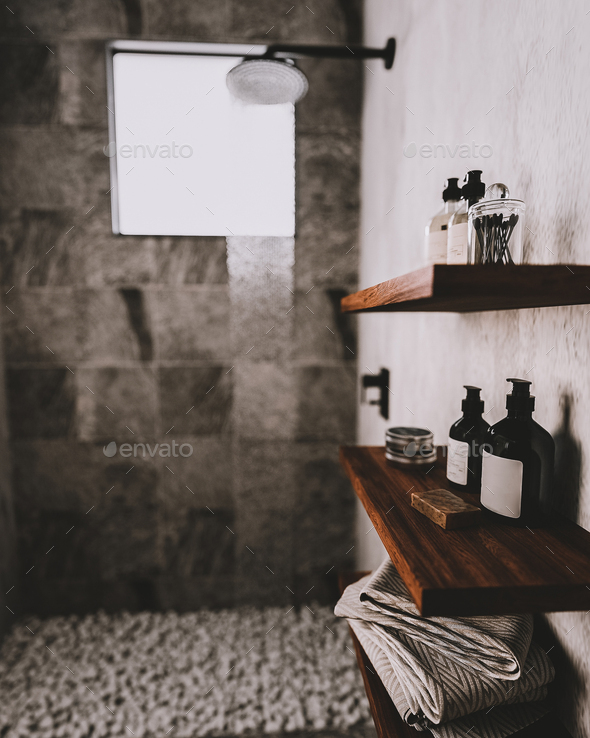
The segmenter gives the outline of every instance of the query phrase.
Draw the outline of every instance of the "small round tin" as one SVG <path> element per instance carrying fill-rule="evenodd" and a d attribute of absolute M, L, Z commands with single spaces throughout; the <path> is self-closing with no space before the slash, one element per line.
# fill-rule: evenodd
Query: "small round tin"
<path fill-rule="evenodd" d="M 394 427 L 386 430 L 386 442 L 385 455 L 387 460 L 408 466 L 418 466 L 435 463 L 437 457 L 437 453 L 433 443 L 433 433 L 427 429 L 412 427 Z"/>

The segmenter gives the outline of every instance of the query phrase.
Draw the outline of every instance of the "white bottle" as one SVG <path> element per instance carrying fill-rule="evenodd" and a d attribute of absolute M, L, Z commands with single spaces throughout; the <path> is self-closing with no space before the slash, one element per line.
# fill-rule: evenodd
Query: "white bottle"
<path fill-rule="evenodd" d="M 462 200 L 458 208 L 451 218 L 448 225 L 447 264 L 465 264 L 469 263 L 468 238 L 468 211 L 471 206 L 483 198 L 485 191 L 485 185 L 481 180 L 481 170 L 470 170 L 467 175 L 462 190 Z"/>
<path fill-rule="evenodd" d="M 448 224 L 452 216 L 460 205 L 461 197 L 461 189 L 458 185 L 458 178 L 449 178 L 446 183 L 443 193 L 444 206 L 427 224 L 425 230 L 425 239 L 426 259 L 428 264 L 447 264 L 447 232 Z"/>

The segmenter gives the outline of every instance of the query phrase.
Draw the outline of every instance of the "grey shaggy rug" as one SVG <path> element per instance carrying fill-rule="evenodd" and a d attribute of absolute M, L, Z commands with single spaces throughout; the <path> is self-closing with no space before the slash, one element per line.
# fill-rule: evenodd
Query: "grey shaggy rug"
<path fill-rule="evenodd" d="M 286 612 L 278 607 L 261 610 L 246 608 L 216 612 L 203 611 L 186 614 L 152 613 L 59 617 L 43 620 L 32 619 L 18 623 L 5 640 L 0 651 L 0 737 L 36 736 L 49 738 L 97 738 L 109 736 L 191 738 L 210 735 L 239 735 L 246 732 L 273 733 L 313 730 L 332 731 L 364 726 L 369 722 L 368 705 L 352 650 L 346 622 L 337 619 L 329 608 L 314 606 Z"/>

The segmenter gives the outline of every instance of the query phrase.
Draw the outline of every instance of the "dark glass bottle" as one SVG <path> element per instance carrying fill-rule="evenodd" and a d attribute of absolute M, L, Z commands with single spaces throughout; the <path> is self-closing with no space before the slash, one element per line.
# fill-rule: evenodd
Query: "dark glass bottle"
<path fill-rule="evenodd" d="M 484 442 L 489 425 L 483 418 L 484 403 L 480 397 L 481 388 L 466 385 L 467 394 L 462 403 L 463 416 L 450 427 L 449 434 L 447 464 L 447 477 L 452 487 L 462 491 L 474 494 L 479 494 L 481 489 L 481 446 Z"/>
<path fill-rule="evenodd" d="M 481 500 L 484 512 L 502 522 L 520 526 L 539 526 L 551 511 L 555 444 L 550 434 L 531 418 L 536 398 L 530 395 L 530 381 L 519 379 L 508 379 L 513 385 L 512 393 L 507 395 L 506 407 L 508 415 L 489 429 L 486 439 L 486 449 L 483 453 Z"/>

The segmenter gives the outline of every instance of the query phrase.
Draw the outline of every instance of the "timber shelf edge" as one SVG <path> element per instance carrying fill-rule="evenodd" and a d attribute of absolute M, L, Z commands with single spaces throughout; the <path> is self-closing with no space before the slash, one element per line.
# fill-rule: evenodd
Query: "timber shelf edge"
<path fill-rule="evenodd" d="M 394 467 L 386 461 L 383 447 L 346 446 L 340 448 L 340 460 L 375 529 L 423 616 L 441 615 L 456 616 L 590 610 L 590 532 L 563 518 L 555 517 L 551 527 L 530 529 L 498 524 L 485 518 L 481 525 L 454 531 L 445 531 L 411 507 L 411 492 L 448 487 L 441 448 L 437 464 L 419 471 Z M 458 495 L 473 503 L 473 495 Z"/>
<path fill-rule="evenodd" d="M 346 296 L 341 301 L 342 313 L 367 312 L 470 312 L 532 308 L 584 304 L 590 304 L 590 265 L 512 265 L 494 266 L 472 265 L 433 265 L 408 273 Z"/>

